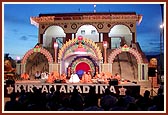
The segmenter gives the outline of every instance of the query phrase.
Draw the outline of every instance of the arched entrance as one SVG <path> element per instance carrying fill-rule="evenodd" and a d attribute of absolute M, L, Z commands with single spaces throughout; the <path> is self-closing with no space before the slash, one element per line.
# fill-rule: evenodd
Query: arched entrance
<path fill-rule="evenodd" d="M 87 72 L 85 73 L 90 72 L 91 72 L 92 76 L 94 76 L 95 72 L 96 72 L 95 67 L 99 66 L 94 62 L 94 60 L 88 56 L 79 56 L 75 58 L 69 66 L 70 68 L 71 66 L 72 71 L 76 71 L 79 76 L 83 74 L 83 72 Z"/>
<path fill-rule="evenodd" d="M 111 29 L 109 33 L 109 36 L 111 40 L 110 41 L 111 44 L 108 46 L 112 46 L 109 48 L 114 49 L 119 48 L 121 46 L 125 45 L 125 44 L 129 46 L 131 45 L 132 37 L 132 33 L 129 27 L 123 24 L 116 24 L 118 25 L 114 25 Z"/>
<path fill-rule="evenodd" d="M 36 55 L 41 54 L 44 55 L 44 58 L 45 56 L 48 62 L 49 66 L 53 63 L 53 59 L 51 54 L 49 53 L 51 52 L 49 52 L 45 49 L 41 47 L 39 47 L 38 45 L 34 48 L 29 50 L 24 56 L 21 62 L 21 73 L 27 72 L 26 69 L 26 64 L 28 59 L 31 55 L 36 56 L 32 54 L 35 54 L 36 52 Z M 50 70 L 49 71 L 50 73 Z"/>
<path fill-rule="evenodd" d="M 146 80 L 148 79 L 147 70 L 147 66 L 148 68 L 147 64 L 143 63 L 143 60 L 140 53 L 134 49 L 130 47 L 127 46 L 127 45 L 123 45 L 125 46 L 116 49 L 112 51 L 108 59 L 108 63 L 111 63 L 112 64 L 112 68 L 115 68 L 114 60 L 116 56 L 118 56 L 120 54 L 124 53 L 128 53 L 132 54 L 135 58 L 137 62 L 137 73 L 138 75 L 135 79 L 131 78 L 131 80 Z M 130 71 L 128 69 L 128 65 L 125 65 L 124 67 L 126 71 Z M 122 58 L 121 56 L 120 58 Z M 129 77 L 131 77 L 130 75 Z"/>
<path fill-rule="evenodd" d="M 66 36 L 64 31 L 62 27 L 54 25 L 53 26 L 49 26 L 45 31 L 44 35 L 43 36 L 43 47 L 53 47 L 53 43 L 56 41 L 58 43 L 58 47 L 61 48 L 63 44 L 64 39 Z"/>
<path fill-rule="evenodd" d="M 88 25 L 83 25 L 80 27 L 79 28 L 77 31 L 76 36 L 76 37 L 81 36 L 86 37 L 84 38 L 88 38 L 95 42 L 99 42 L 99 34 L 95 26 L 87 24 Z"/>
<path fill-rule="evenodd" d="M 92 40 L 81 37 L 83 38 L 81 39 L 80 40 L 78 36 L 78 38 L 72 39 L 67 42 L 64 45 L 59 51 L 58 58 L 60 65 L 60 73 L 64 72 L 68 74 L 69 74 L 68 70 L 71 71 L 80 71 L 78 70 L 85 71 L 89 71 L 89 69 L 92 73 L 93 76 L 95 73 L 95 69 L 97 66 L 100 70 L 101 68 L 100 64 L 102 61 L 102 55 L 100 50 L 98 46 Z M 81 66 L 85 66 L 87 68 L 85 68 Z M 70 68 L 71 70 L 67 69 Z"/>
<path fill-rule="evenodd" d="M 126 45 L 124 45 L 124 46 L 116 49 L 111 53 L 108 59 L 109 64 L 110 63 L 113 63 L 114 59 L 116 56 L 117 55 L 121 53 L 122 52 L 128 52 L 134 55 L 137 60 L 137 63 L 142 63 L 143 61 L 141 55 L 137 52 L 139 51 L 134 50 L 136 49 L 131 48 Z"/>

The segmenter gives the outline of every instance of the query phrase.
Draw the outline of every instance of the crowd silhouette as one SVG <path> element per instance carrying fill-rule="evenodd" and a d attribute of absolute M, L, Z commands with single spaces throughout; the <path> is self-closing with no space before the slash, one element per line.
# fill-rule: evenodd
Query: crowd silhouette
<path fill-rule="evenodd" d="M 115 94 L 112 92 L 111 93 L 109 88 L 106 88 L 104 94 L 102 95 L 97 95 L 95 92 L 95 87 L 91 87 L 88 94 L 83 95 L 79 93 L 77 89 L 75 87 L 72 93 L 68 94 L 63 93 L 58 90 L 55 91 L 54 87 L 50 89 L 50 93 L 46 93 L 46 92 L 41 93 L 41 89 L 36 89 L 38 88 L 34 87 L 32 92 L 26 92 L 22 87 L 21 89 L 21 93 L 17 94 L 18 93 L 12 92 L 10 95 L 10 100 L 5 103 L 5 111 L 164 111 L 164 96 L 163 89 L 159 87 L 157 95 L 151 97 L 150 95 L 150 91 L 146 90 L 143 95 L 133 95 L 135 96 L 130 95 L 131 90 L 126 90 L 126 94 L 125 95 L 121 95 Z"/>

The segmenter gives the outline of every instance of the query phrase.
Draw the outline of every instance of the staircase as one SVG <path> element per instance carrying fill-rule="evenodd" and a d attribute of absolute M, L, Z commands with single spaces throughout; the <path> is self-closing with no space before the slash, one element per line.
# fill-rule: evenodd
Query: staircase
<path fill-rule="evenodd" d="M 123 52 L 119 54 L 115 57 L 113 64 L 112 71 L 113 76 L 115 73 L 119 73 L 121 76 L 121 78 L 133 81 L 133 80 L 137 80 L 138 78 L 138 67 L 136 58 L 131 54 L 127 52 Z M 108 50 L 107 54 L 110 54 L 112 51 L 113 50 L 109 51 Z"/>
<path fill-rule="evenodd" d="M 121 52 L 123 53 L 119 54 L 119 62 L 121 66 L 121 78 L 131 80 L 135 79 L 134 78 L 134 73 L 133 75 L 134 72 L 132 68 L 132 66 L 129 60 L 130 60 L 128 56 L 129 54 L 126 53 L 128 52 Z"/>
<path fill-rule="evenodd" d="M 115 73 L 119 73 L 121 76 L 121 68 L 119 60 L 119 57 L 118 54 L 114 60 L 113 65 L 112 72 L 113 76 Z"/>

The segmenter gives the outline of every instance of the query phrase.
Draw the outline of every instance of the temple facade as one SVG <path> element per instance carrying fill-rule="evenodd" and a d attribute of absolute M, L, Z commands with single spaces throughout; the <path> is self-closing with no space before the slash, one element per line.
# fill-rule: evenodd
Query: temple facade
<path fill-rule="evenodd" d="M 137 35 L 136 28 L 140 23 L 142 19 L 142 15 L 139 15 L 134 12 L 109 12 L 107 13 L 71 13 L 49 14 L 40 14 L 36 17 L 30 17 L 31 24 L 36 26 L 38 29 L 38 42 L 36 46 L 28 51 L 21 60 L 20 73 L 26 72 L 30 75 L 34 75 L 36 71 L 47 71 L 49 72 L 56 71 L 60 73 L 66 73 L 67 77 L 71 75 L 72 71 L 76 71 L 80 76 L 84 71 L 89 72 L 94 76 L 96 72 L 100 73 L 102 72 L 114 74 L 119 73 L 123 79 L 126 79 L 132 81 L 148 81 L 148 62 L 145 55 L 141 49 L 139 44 L 137 40 Z"/>

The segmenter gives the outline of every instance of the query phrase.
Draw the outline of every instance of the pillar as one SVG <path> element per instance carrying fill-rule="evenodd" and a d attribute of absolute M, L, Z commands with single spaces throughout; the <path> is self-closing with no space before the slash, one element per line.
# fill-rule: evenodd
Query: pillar
<path fill-rule="evenodd" d="M 112 64 L 111 63 L 107 63 L 105 64 L 101 64 L 102 68 L 102 72 L 108 72 L 112 73 Z"/>
<path fill-rule="evenodd" d="M 21 63 L 17 63 L 16 66 L 16 73 L 19 75 L 21 75 Z"/>
<path fill-rule="evenodd" d="M 148 64 L 138 64 L 138 79 L 139 81 L 148 80 Z"/>
<path fill-rule="evenodd" d="M 108 33 L 103 33 L 103 41 L 107 41 L 108 45 L 108 48 L 111 47 L 111 40 L 108 36 Z"/>
<path fill-rule="evenodd" d="M 69 39 L 72 39 L 72 33 L 66 33 L 66 41 L 69 41 Z"/>
<path fill-rule="evenodd" d="M 60 70 L 60 64 L 56 63 L 50 63 L 49 66 L 49 73 L 53 72 L 54 71 L 58 72 L 59 74 Z"/>
<path fill-rule="evenodd" d="M 135 34 L 133 31 L 132 36 L 132 43 L 136 43 Z"/>
<path fill-rule="evenodd" d="M 43 34 L 40 34 L 39 41 L 37 41 L 41 44 L 43 44 Z"/>

